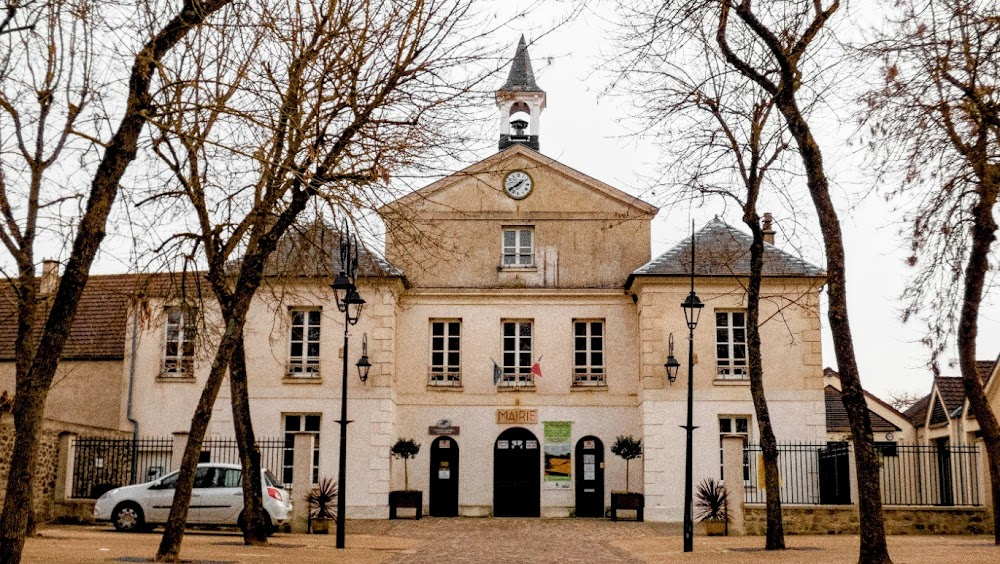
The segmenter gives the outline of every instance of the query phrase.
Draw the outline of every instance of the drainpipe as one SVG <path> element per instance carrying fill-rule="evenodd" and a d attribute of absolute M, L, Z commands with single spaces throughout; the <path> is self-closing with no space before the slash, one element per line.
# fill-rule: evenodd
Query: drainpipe
<path fill-rule="evenodd" d="M 132 415 L 134 378 L 136 366 L 138 319 L 137 306 L 133 311 L 131 342 L 131 353 L 129 373 L 128 390 L 127 411 L 126 415 L 133 428 L 132 445 L 131 468 L 130 480 L 131 484 L 136 484 L 137 462 L 137 445 L 139 429 L 139 423 Z"/>

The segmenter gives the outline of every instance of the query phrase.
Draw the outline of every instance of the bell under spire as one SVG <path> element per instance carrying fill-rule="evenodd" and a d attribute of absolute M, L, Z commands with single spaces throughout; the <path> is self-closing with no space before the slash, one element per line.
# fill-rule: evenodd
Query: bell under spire
<path fill-rule="evenodd" d="M 536 83 L 533 70 L 527 48 L 527 42 L 522 34 L 512 61 L 507 80 L 496 92 L 496 104 L 501 113 L 499 149 L 503 150 L 515 144 L 522 144 L 539 151 L 539 121 L 541 112 L 546 106 L 546 94 Z"/>

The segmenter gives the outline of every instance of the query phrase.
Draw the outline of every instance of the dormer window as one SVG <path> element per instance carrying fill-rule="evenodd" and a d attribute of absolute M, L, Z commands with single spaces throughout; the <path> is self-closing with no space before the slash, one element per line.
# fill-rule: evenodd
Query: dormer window
<path fill-rule="evenodd" d="M 502 254 L 502 267 L 507 268 L 528 268 L 534 266 L 533 256 L 534 258 L 533 246 L 534 242 L 533 227 L 526 226 L 508 227 L 503 229 Z"/>

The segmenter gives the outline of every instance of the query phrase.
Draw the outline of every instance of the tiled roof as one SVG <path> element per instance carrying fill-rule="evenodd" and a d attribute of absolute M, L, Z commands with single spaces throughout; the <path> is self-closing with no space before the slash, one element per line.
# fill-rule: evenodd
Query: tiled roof
<path fill-rule="evenodd" d="M 926 420 L 927 413 L 930 403 L 931 396 L 928 394 L 916 402 L 903 412 L 904 414 L 915 426 L 922 427 Z"/>
<path fill-rule="evenodd" d="M 846 409 L 843 404 L 841 392 L 834 387 L 827 385 L 825 389 L 826 432 L 850 432 L 850 424 Z M 902 431 L 899 427 L 869 409 L 869 414 L 873 432 L 880 433 Z"/>
<path fill-rule="evenodd" d="M 181 275 L 153 275 L 119 274 L 115 275 L 92 275 L 81 297 L 71 330 L 62 356 L 63 360 L 113 360 L 124 358 L 128 296 L 135 294 L 165 295 L 180 285 Z M 17 328 L 17 311 L 12 287 L 4 281 L 0 281 L 4 285 L 0 289 L 0 361 L 12 361 L 15 357 L 14 344 Z M 47 311 L 49 304 L 45 303 L 42 308 Z"/>
<path fill-rule="evenodd" d="M 996 361 L 994 360 L 977 360 L 976 363 L 977 371 L 980 379 L 985 385 L 993 371 Z"/>
<path fill-rule="evenodd" d="M 695 233 L 695 274 L 699 276 L 746 276 L 750 274 L 750 254 L 751 236 L 733 227 L 716 217 Z M 763 276 L 782 277 L 824 277 L 826 273 L 821 269 L 770 244 L 765 242 Z M 683 241 L 632 273 L 632 275 L 685 276 L 690 274 L 691 264 L 690 253 L 691 237 Z"/>
<path fill-rule="evenodd" d="M 950 413 L 956 409 L 960 409 L 965 399 L 965 390 L 961 377 L 939 376 L 935 378 L 934 382 L 944 403 L 944 408 Z"/>
<path fill-rule="evenodd" d="M 498 90 L 501 91 L 542 92 L 536 83 L 524 36 L 522 35 L 518 44 L 517 49 L 512 61 L 510 70 L 506 83 Z"/>

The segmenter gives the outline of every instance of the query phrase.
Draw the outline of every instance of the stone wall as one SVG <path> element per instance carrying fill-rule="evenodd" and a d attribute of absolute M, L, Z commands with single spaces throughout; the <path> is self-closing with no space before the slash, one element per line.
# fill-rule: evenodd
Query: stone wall
<path fill-rule="evenodd" d="M 45 420 L 40 440 L 37 463 L 35 467 L 34 486 L 34 506 L 36 518 L 39 522 L 49 521 L 57 517 L 55 493 L 59 456 L 58 448 L 60 435 L 66 432 L 87 435 L 130 436 L 127 432 L 111 431 L 53 420 Z M 2 504 L 6 494 L 7 482 L 15 436 L 13 417 L 8 414 L 0 416 L 0 504 Z"/>
<path fill-rule="evenodd" d="M 884 507 L 886 532 L 891 535 L 914 534 L 992 534 L 992 517 L 986 508 L 966 507 L 947 508 L 933 507 L 890 507 Z M 857 506 L 820 506 L 798 507 L 783 506 L 782 510 L 785 533 L 790 534 L 858 534 L 860 529 Z M 764 535 L 766 530 L 766 510 L 763 504 L 747 504 L 745 508 L 745 527 L 748 535 Z"/>

